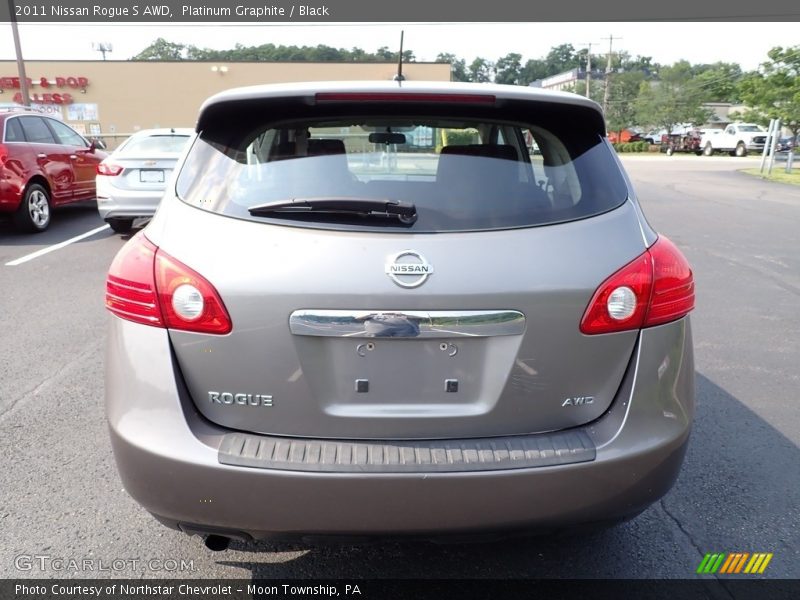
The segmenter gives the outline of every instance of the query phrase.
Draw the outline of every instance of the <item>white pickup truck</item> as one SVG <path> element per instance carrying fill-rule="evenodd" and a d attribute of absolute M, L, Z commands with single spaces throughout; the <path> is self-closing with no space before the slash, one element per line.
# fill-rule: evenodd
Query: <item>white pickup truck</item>
<path fill-rule="evenodd" d="M 723 130 L 705 129 L 701 142 L 704 156 L 710 156 L 716 152 L 726 152 L 739 157 L 746 156 L 748 152 L 762 152 L 768 134 L 761 126 L 749 123 L 731 123 Z"/>

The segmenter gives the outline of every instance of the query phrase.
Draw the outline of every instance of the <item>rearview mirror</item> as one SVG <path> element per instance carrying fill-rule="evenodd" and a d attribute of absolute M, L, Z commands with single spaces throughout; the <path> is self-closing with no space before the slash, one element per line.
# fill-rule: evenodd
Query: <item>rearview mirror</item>
<path fill-rule="evenodd" d="M 369 134 L 369 142 L 376 144 L 406 144 L 406 136 L 400 133 L 384 132 L 375 132 Z"/>

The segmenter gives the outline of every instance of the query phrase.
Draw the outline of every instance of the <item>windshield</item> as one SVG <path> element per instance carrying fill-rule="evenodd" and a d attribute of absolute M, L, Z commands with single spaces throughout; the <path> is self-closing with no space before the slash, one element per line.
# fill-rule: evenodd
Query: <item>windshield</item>
<path fill-rule="evenodd" d="M 131 138 L 119 151 L 130 154 L 180 153 L 188 141 L 190 136 L 184 135 L 159 135 L 136 137 Z"/>
<path fill-rule="evenodd" d="M 739 130 L 743 132 L 758 132 L 763 130 L 758 126 L 756 125 L 741 125 L 740 127 L 739 125 Z"/>
<path fill-rule="evenodd" d="M 184 201 L 200 208 L 244 219 L 323 228 L 410 228 L 408 223 L 331 215 L 332 211 L 248 211 L 253 206 L 299 199 L 362 199 L 407 203 L 416 207 L 417 217 L 410 230 L 414 232 L 473 230 L 531 226 L 583 218 L 619 206 L 627 198 L 627 189 L 612 153 L 600 135 L 581 132 L 578 126 L 559 132 L 541 124 L 410 115 L 292 121 L 259 128 L 238 140 L 223 140 L 204 131 L 191 150 L 178 179 L 177 192 Z"/>

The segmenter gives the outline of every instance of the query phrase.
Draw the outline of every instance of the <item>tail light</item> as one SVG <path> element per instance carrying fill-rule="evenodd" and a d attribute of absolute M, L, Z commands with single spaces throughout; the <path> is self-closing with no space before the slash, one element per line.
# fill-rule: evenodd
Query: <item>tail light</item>
<path fill-rule="evenodd" d="M 101 162 L 96 165 L 96 173 L 100 175 L 111 176 L 117 176 L 121 174 L 123 170 L 124 170 L 122 166 L 111 163 Z"/>
<path fill-rule="evenodd" d="M 106 308 L 120 318 L 152 326 L 204 333 L 221 334 L 229 333 L 232 328 L 231 320 L 217 291 L 207 280 L 195 271 L 156 247 L 140 232 L 118 253 L 109 270 L 106 287 Z"/>
<path fill-rule="evenodd" d="M 1 143 L 0 144 L 0 168 L 4 165 L 7 160 L 9 155 L 7 146 L 6 146 Z"/>
<path fill-rule="evenodd" d="M 580 329 L 583 334 L 601 334 L 653 326 L 679 319 L 689 313 L 694 307 L 695 302 L 693 273 L 686 259 L 673 243 L 664 237 L 660 237 L 654 245 L 603 282 L 595 292 L 581 320 Z"/>

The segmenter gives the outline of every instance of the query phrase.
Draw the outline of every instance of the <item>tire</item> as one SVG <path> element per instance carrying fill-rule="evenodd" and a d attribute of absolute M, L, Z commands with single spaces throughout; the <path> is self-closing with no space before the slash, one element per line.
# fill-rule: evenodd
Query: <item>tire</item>
<path fill-rule="evenodd" d="M 132 228 L 133 224 L 133 219 L 109 219 L 107 222 L 111 228 L 114 232 L 122 234 L 130 232 Z"/>
<path fill-rule="evenodd" d="M 33 183 L 29 185 L 26 189 L 23 199 L 13 218 L 14 224 L 19 230 L 24 231 L 38 233 L 45 231 L 49 227 L 51 220 L 51 202 L 50 195 L 47 189 L 41 185 Z"/>
<path fill-rule="evenodd" d="M 703 149 L 702 154 L 705 156 L 712 156 L 714 153 L 714 149 L 711 143 L 712 142 L 707 142 L 704 148 Z"/>
<path fill-rule="evenodd" d="M 743 142 L 739 142 L 736 147 L 734 153 L 735 156 L 740 157 L 744 157 L 747 155 L 747 151 L 746 147 Z"/>
<path fill-rule="evenodd" d="M 674 152 L 673 148 L 672 147 L 668 147 L 666 151 L 666 155 L 669 156 L 671 156 Z"/>

